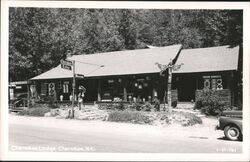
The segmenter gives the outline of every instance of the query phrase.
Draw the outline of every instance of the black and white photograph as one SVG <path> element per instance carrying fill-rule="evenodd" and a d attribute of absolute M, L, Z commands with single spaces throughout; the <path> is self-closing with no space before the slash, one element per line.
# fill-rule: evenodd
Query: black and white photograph
<path fill-rule="evenodd" d="M 45 1 L 4 1 L 2 5 L 1 26 L 1 101 L 1 158 L 7 160 L 128 160 L 152 160 L 227 161 L 249 161 L 249 155 L 249 2 L 200 3 L 136 2 Z"/>

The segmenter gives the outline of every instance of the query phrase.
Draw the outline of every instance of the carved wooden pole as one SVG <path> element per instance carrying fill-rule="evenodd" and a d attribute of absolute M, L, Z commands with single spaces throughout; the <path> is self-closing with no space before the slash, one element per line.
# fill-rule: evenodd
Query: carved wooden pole
<path fill-rule="evenodd" d="M 173 69 L 175 71 L 179 69 L 180 69 L 181 66 L 185 64 L 181 63 L 180 65 L 173 65 L 172 59 L 170 59 L 170 63 L 168 65 L 164 65 L 157 63 L 155 63 L 159 68 L 161 70 L 160 73 L 161 76 L 163 72 L 167 70 L 168 70 L 168 85 L 167 92 L 169 112 L 170 111 L 172 110 L 172 96 L 171 91 L 172 77 L 172 73 Z"/>
<path fill-rule="evenodd" d="M 168 93 L 167 91 L 168 97 L 168 108 L 170 112 L 171 110 L 171 108 L 172 104 L 171 106 L 172 102 L 171 90 L 172 78 L 172 60 L 171 58 L 170 63 L 168 67 Z"/>

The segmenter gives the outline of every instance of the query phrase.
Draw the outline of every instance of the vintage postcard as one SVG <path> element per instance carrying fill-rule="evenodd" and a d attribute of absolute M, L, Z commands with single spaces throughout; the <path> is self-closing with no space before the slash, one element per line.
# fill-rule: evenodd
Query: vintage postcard
<path fill-rule="evenodd" d="M 30 160 L 135 161 L 249 161 L 249 17 L 249 2 L 159 2 L 77 1 L 1 1 L 1 12 L 1 153 L 1 160 Z"/>

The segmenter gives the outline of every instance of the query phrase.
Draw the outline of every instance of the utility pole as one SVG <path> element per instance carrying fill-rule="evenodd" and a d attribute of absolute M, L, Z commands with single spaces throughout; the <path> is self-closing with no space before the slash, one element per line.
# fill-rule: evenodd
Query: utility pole
<path fill-rule="evenodd" d="M 72 70 L 73 75 L 72 80 L 72 107 L 70 115 L 69 113 L 69 118 L 74 118 L 74 109 L 75 95 L 76 79 L 76 77 L 80 78 L 84 78 L 84 75 L 78 74 L 75 73 L 75 62 L 96 66 L 98 66 L 98 69 L 102 67 L 104 67 L 104 65 L 100 65 L 88 63 L 74 60 L 70 59 L 72 56 L 69 50 L 67 53 L 67 56 L 65 60 L 61 60 L 60 63 L 61 61 L 61 68 L 68 70 Z"/>
<path fill-rule="evenodd" d="M 72 103 L 72 107 L 71 118 L 70 116 L 71 119 L 74 118 L 74 108 L 75 94 L 75 88 L 76 84 L 75 79 L 75 60 L 72 60 L 72 65 L 73 63 L 72 67 L 73 65 L 73 71 L 72 69 L 73 74 L 72 87 L 72 96 L 73 94 Z"/>

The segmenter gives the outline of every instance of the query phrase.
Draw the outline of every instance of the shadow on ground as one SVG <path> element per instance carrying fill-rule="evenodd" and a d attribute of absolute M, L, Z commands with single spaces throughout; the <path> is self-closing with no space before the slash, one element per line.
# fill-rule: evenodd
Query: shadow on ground
<path fill-rule="evenodd" d="M 236 142 L 242 142 L 244 140 L 242 139 L 235 141 L 233 141 L 228 139 L 224 136 L 222 137 L 216 138 L 219 140 L 229 141 Z"/>

